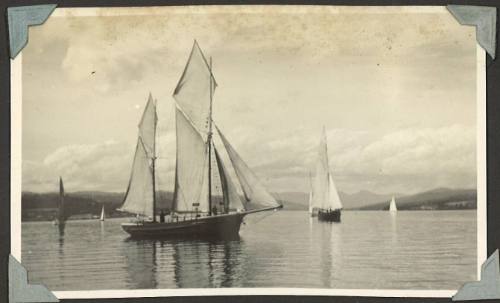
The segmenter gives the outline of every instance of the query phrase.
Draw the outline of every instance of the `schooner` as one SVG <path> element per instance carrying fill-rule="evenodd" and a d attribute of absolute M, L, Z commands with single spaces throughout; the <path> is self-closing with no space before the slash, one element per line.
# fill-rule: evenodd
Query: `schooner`
<path fill-rule="evenodd" d="M 324 127 L 318 151 L 318 157 L 316 165 L 316 172 L 310 195 L 310 211 L 311 215 L 314 215 L 314 210 L 318 209 L 317 215 L 319 220 L 328 221 L 340 222 L 342 206 L 340 198 L 330 172 L 328 157 L 326 132 Z"/>
<path fill-rule="evenodd" d="M 213 96 L 217 85 L 211 69 L 197 42 L 195 41 L 183 73 L 174 91 L 176 128 L 176 161 L 173 203 L 171 214 L 166 220 L 162 212 L 158 223 L 156 204 L 156 128 L 158 119 L 156 108 L 156 103 L 150 95 L 139 125 L 139 132 L 130 180 L 121 210 L 151 219 L 121 224 L 122 228 L 133 237 L 154 237 L 158 238 L 199 236 L 208 237 L 237 237 L 244 216 L 253 213 L 281 208 L 282 206 L 265 188 L 256 176 L 239 155 L 212 120 L 212 110 Z M 239 195 L 236 183 L 232 179 L 220 153 L 224 149 L 236 175 L 243 197 Z M 212 192 L 214 174 L 222 188 L 222 198 L 216 200 Z M 223 148 L 219 151 L 213 141 L 215 134 L 221 139 Z"/>

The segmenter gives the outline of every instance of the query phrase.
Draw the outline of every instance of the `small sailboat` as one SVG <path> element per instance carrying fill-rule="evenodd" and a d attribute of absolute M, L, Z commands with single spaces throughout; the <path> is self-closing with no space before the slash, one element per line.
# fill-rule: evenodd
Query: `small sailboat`
<path fill-rule="evenodd" d="M 100 221 L 104 221 L 105 219 L 105 209 L 103 204 L 100 217 Z"/>
<path fill-rule="evenodd" d="M 341 222 L 341 211 L 343 207 L 338 193 L 330 172 L 328 159 L 326 131 L 323 127 L 323 132 L 319 148 L 315 179 L 312 185 L 312 201 L 311 205 L 312 209 L 317 206 L 318 210 L 318 220 L 325 221 Z"/>
<path fill-rule="evenodd" d="M 62 227 L 64 226 L 67 219 L 67 216 L 65 210 L 65 197 L 63 181 L 61 177 L 60 176 L 59 185 L 59 199 L 57 207 L 57 214 L 55 220 L 54 218 L 53 224 Z"/>
<path fill-rule="evenodd" d="M 122 228 L 133 237 L 167 238 L 172 237 L 211 237 L 222 238 L 238 236 L 241 223 L 246 214 L 278 209 L 282 207 L 265 188 L 232 146 L 217 126 L 212 122 L 212 109 L 213 95 L 217 85 L 210 66 L 198 45 L 195 41 L 184 71 L 174 92 L 176 123 L 176 162 L 173 207 L 167 219 L 162 212 L 158 223 L 156 216 L 156 140 L 157 112 L 155 103 L 150 95 L 139 126 L 139 134 L 129 183 L 123 204 L 119 210 L 143 216 L 142 220 L 122 224 Z M 244 197 L 240 197 L 238 191 L 214 142 L 213 126 L 215 126 L 223 147 L 235 172 Z M 217 182 L 221 185 L 222 197 L 218 203 L 213 199 L 212 186 L 215 170 L 218 170 Z"/>
<path fill-rule="evenodd" d="M 394 196 L 393 196 L 391 201 L 390 202 L 389 211 L 392 212 L 397 212 L 397 208 L 396 203 Z"/>
<path fill-rule="evenodd" d="M 308 210 L 311 217 L 313 217 L 317 216 L 318 212 L 318 210 L 317 208 L 313 206 L 313 195 L 312 182 L 312 178 L 310 173 L 309 177 L 310 183 L 311 190 L 310 188 L 309 197 L 309 208 Z"/>

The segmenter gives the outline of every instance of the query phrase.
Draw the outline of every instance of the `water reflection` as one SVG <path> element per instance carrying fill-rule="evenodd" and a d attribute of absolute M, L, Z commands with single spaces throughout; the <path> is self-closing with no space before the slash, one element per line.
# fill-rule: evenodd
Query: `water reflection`
<path fill-rule="evenodd" d="M 128 269 L 129 281 L 135 288 L 151 288 L 166 287 L 189 288 L 231 287 L 235 277 L 242 275 L 241 264 L 242 266 L 240 251 L 241 239 L 226 241 L 184 240 L 134 240 L 130 239 L 124 240 L 124 252 Z"/>
<path fill-rule="evenodd" d="M 128 269 L 129 280 L 128 282 L 135 288 L 156 288 L 156 279 L 155 275 L 156 271 L 156 245 L 154 241 L 145 241 L 127 241 L 129 242 L 125 249 L 124 253 Z"/>
<path fill-rule="evenodd" d="M 59 250 L 58 248 L 59 255 L 63 255 L 64 251 L 64 246 L 65 224 L 63 223 L 64 224 L 60 224 L 56 227 L 58 227 L 58 244 Z"/>
<path fill-rule="evenodd" d="M 476 272 L 476 213 L 468 211 L 454 212 L 400 212 L 394 217 L 388 212 L 346 212 L 341 225 L 318 222 L 316 218 L 309 218 L 306 212 L 284 211 L 278 213 L 269 220 L 264 220 L 241 229 L 241 239 L 233 241 L 178 240 L 174 241 L 125 241 L 127 234 L 119 227 L 124 220 L 108 220 L 100 224 L 97 220 L 75 221 L 68 222 L 64 229 L 47 222 L 22 222 L 22 260 L 30 272 L 30 282 L 44 284 L 56 291 L 91 289 L 166 289 L 194 287 L 263 287 L 354 288 L 454 289 L 470 279 Z"/>
<path fill-rule="evenodd" d="M 389 212 L 390 214 L 391 233 L 391 239 L 392 243 L 390 244 L 394 245 L 396 244 L 398 240 L 397 225 L 397 212 Z"/>

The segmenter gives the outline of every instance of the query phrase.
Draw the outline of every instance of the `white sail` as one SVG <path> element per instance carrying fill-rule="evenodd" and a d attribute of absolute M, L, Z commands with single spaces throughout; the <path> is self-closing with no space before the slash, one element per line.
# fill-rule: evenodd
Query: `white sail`
<path fill-rule="evenodd" d="M 331 176 L 331 174 L 329 174 L 329 207 L 331 207 L 333 209 L 342 209 L 343 207 L 338 193 L 335 185 Z"/>
<path fill-rule="evenodd" d="M 155 158 L 156 133 L 156 128 L 158 117 L 157 119 L 156 105 L 152 98 L 151 94 L 150 94 L 140 122 L 138 126 L 139 130 L 139 137 L 149 158 Z"/>
<path fill-rule="evenodd" d="M 196 41 L 195 41 L 187 63 L 183 73 L 175 90 L 173 96 L 176 101 L 178 106 L 185 115 L 188 120 L 199 133 L 205 141 L 210 127 L 210 107 L 212 96 L 216 86 L 216 83 L 209 66 L 203 54 Z"/>
<path fill-rule="evenodd" d="M 174 209 L 179 212 L 192 212 L 197 210 L 201 212 L 208 212 L 209 208 L 208 197 L 208 151 L 206 143 L 180 110 L 176 109 L 177 154 L 175 187 L 174 204 Z"/>
<path fill-rule="evenodd" d="M 156 111 L 156 106 L 150 94 L 139 127 L 139 134 L 134 158 L 132 167 L 132 171 L 125 197 L 124 202 L 120 210 L 136 214 L 153 217 L 153 212 L 154 196 L 153 171 L 151 166 L 152 160 L 155 156 L 155 136 L 157 120 Z"/>
<path fill-rule="evenodd" d="M 275 199 L 260 182 L 256 175 L 250 169 L 231 145 L 218 128 L 217 129 L 219 134 L 225 147 L 230 159 L 232 163 L 241 186 L 247 203 L 245 204 L 248 209 L 255 209 L 269 207 L 278 207 L 280 204 Z"/>
<path fill-rule="evenodd" d="M 390 204 L 389 211 L 394 212 L 398 211 L 397 210 L 397 208 L 394 196 L 393 196 L 391 201 Z"/>
<path fill-rule="evenodd" d="M 318 151 L 318 158 L 317 158 L 315 174 L 312 186 L 312 199 L 311 208 L 323 208 L 328 207 L 325 205 L 329 198 L 328 188 L 329 186 L 329 173 L 326 140 L 326 136 L 323 132 L 320 143 Z"/>
<path fill-rule="evenodd" d="M 100 221 L 104 221 L 105 219 L 105 211 L 104 206 L 103 204 L 100 217 Z"/>
<path fill-rule="evenodd" d="M 133 163 L 132 172 L 129 183 L 124 202 L 122 206 L 119 210 L 140 215 L 153 217 L 153 193 L 152 170 L 150 164 L 150 159 L 140 139 L 136 148 L 136 151 Z"/>
<path fill-rule="evenodd" d="M 208 182 L 209 174 L 208 170 L 209 160 L 208 144 L 211 121 L 211 107 L 212 97 L 216 84 L 208 64 L 201 50 L 195 41 L 186 66 L 173 95 L 176 102 L 177 160 L 176 165 L 176 176 L 174 200 L 174 210 L 181 212 L 189 212 L 198 211 L 209 212 Z"/>
<path fill-rule="evenodd" d="M 313 184 L 313 188 L 312 190 L 313 194 L 311 206 L 312 208 L 333 209 L 331 210 L 342 209 L 342 204 L 329 170 L 326 133 L 324 129 L 321 139 L 318 151 L 318 159 L 316 165 L 316 172 Z"/>
<path fill-rule="evenodd" d="M 313 210 L 312 201 L 313 203 L 312 199 L 313 201 L 312 194 L 313 196 L 312 191 L 312 189 L 309 194 L 309 214 L 313 214 Z"/>
<path fill-rule="evenodd" d="M 238 194 L 236 186 L 234 185 L 220 156 L 216 149 L 214 148 L 216 159 L 222 186 L 223 190 L 223 198 L 225 205 L 227 205 L 228 210 L 234 210 L 241 211 L 245 210 L 244 204 L 239 194 Z"/>

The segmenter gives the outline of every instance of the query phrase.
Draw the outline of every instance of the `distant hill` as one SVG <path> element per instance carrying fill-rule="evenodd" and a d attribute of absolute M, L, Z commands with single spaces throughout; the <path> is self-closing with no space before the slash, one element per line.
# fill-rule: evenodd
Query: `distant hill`
<path fill-rule="evenodd" d="M 116 210 L 123 204 L 124 193 L 103 192 L 95 191 L 82 191 L 80 192 L 71 192 L 65 194 L 65 209 L 70 216 L 75 216 L 88 215 L 86 217 L 99 216 L 103 205 L 104 205 L 107 217 L 120 217 L 127 216 L 127 214 Z M 44 193 L 22 192 L 22 218 L 24 221 L 47 220 L 53 220 L 57 213 L 57 207 L 59 199 L 59 193 L 52 192 L 48 193 Z M 171 207 L 173 194 L 169 192 L 159 192 L 157 204 L 159 209 L 170 209 Z"/>
<path fill-rule="evenodd" d="M 474 189 L 457 189 L 440 188 L 412 195 L 400 197 L 396 197 L 396 202 L 398 210 L 439 210 L 462 209 L 476 209 L 477 191 Z M 388 210 L 389 206 L 389 199 L 377 203 L 359 208 L 361 210 Z"/>
<path fill-rule="evenodd" d="M 356 193 L 350 194 L 339 192 L 339 195 L 345 209 L 358 209 L 362 207 L 371 205 L 376 203 L 382 201 L 390 199 L 393 195 L 383 194 L 378 194 L 364 190 L 363 190 Z M 283 202 L 285 209 L 290 210 L 308 210 L 309 193 L 295 192 L 284 192 L 273 194 L 276 198 Z M 395 192 L 394 196 L 399 196 L 401 195 Z"/>
<path fill-rule="evenodd" d="M 395 194 L 398 210 L 418 210 L 427 209 L 431 210 L 458 209 L 476 209 L 476 189 L 455 189 L 439 188 L 417 194 L 405 196 Z M 123 202 L 124 193 L 103 192 L 95 191 L 81 191 L 66 194 L 65 199 L 66 208 L 70 215 L 80 215 L 99 216 L 103 204 L 108 217 L 117 217 L 128 215 L 117 210 Z M 22 192 L 22 220 L 52 220 L 57 213 L 58 193 L 42 193 Z M 377 194 L 369 191 L 362 191 L 352 194 L 339 193 L 345 209 L 360 210 L 384 210 L 388 208 L 392 195 Z M 286 192 L 273 194 L 283 205 L 285 210 L 307 210 L 309 194 L 300 192 Z M 158 209 L 168 210 L 172 208 L 173 192 L 159 191 L 157 204 Z M 222 197 L 214 197 L 216 202 Z"/>
<path fill-rule="evenodd" d="M 411 195 L 405 196 L 399 193 L 394 193 L 399 210 L 418 210 L 425 209 L 434 210 L 457 209 L 476 209 L 476 189 L 458 189 L 438 188 L 433 190 Z M 364 190 L 350 195 L 339 191 L 339 194 L 345 210 L 383 210 L 388 209 L 390 200 L 393 194 L 379 194 Z M 300 192 L 285 192 L 274 195 L 284 204 L 284 209 L 289 210 L 308 210 L 308 204 L 309 194 Z"/>

